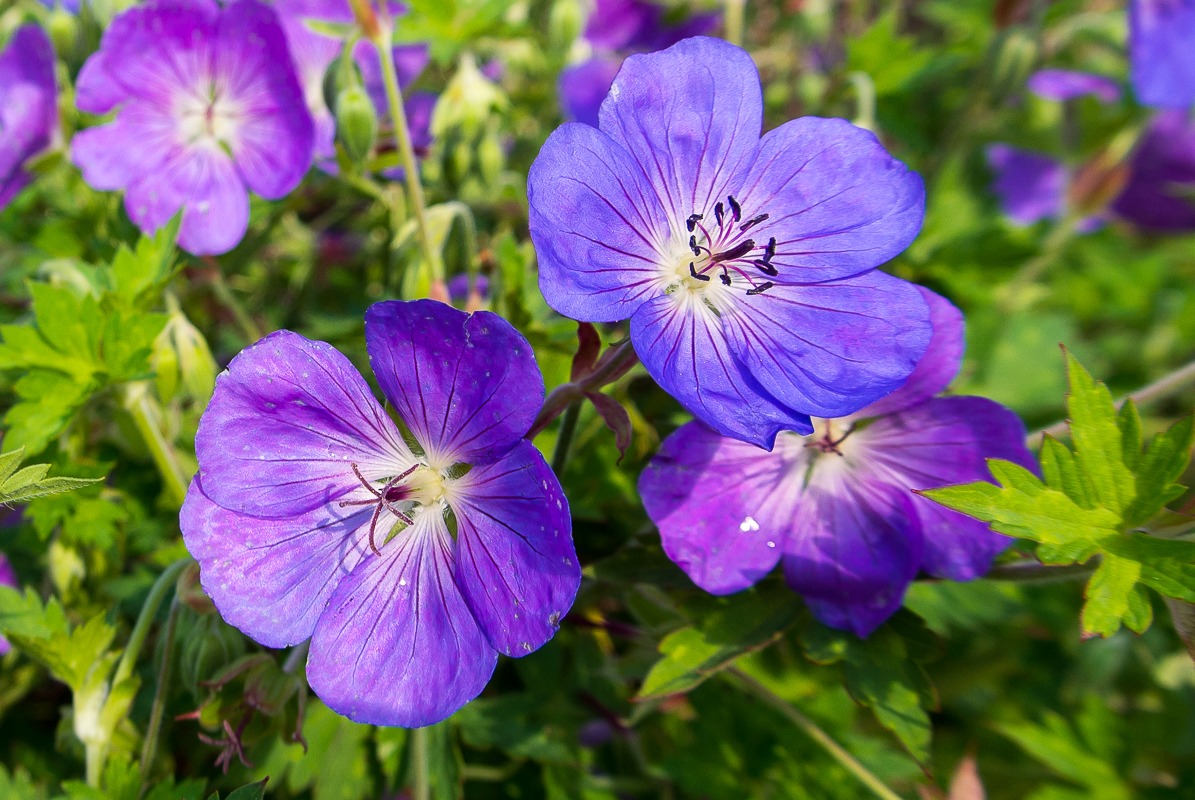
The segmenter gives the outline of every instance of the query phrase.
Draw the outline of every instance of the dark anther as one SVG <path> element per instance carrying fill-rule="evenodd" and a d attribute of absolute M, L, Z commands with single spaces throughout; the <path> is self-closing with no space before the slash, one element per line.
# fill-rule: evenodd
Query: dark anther
<path fill-rule="evenodd" d="M 741 208 L 739 204 L 733 196 L 728 196 L 728 202 L 731 208 L 735 223 L 741 220 Z"/>
<path fill-rule="evenodd" d="M 778 271 L 774 266 L 763 260 L 756 260 L 752 263 L 766 275 L 773 277 L 778 276 Z"/>
<path fill-rule="evenodd" d="M 740 226 L 740 232 L 744 232 L 748 230 L 752 227 L 768 219 L 770 214 L 764 213 L 752 218 Z"/>
<path fill-rule="evenodd" d="M 723 272 L 719 277 L 722 283 L 727 286 L 731 286 L 732 282 L 729 276 L 728 272 L 724 266 Z"/>
<path fill-rule="evenodd" d="M 694 255 L 699 256 L 701 255 L 701 251 L 697 244 L 695 235 L 691 235 L 689 242 L 689 245 Z"/>
<path fill-rule="evenodd" d="M 718 202 L 715 207 L 715 215 L 718 226 L 722 226 L 724 214 L 724 205 L 720 202 Z"/>
<path fill-rule="evenodd" d="M 763 283 L 758 286 L 746 291 L 746 295 L 756 295 L 761 294 L 774 286 L 774 283 L 769 281 Z"/>
<path fill-rule="evenodd" d="M 373 494 L 375 499 L 356 501 L 340 501 L 339 507 L 357 506 L 374 504 L 376 506 L 371 520 L 369 534 L 369 545 L 374 554 L 380 556 L 381 554 L 375 543 L 375 530 L 382 508 L 386 508 L 399 519 L 408 525 L 413 524 L 411 519 L 393 507 L 392 503 L 397 502 L 405 497 L 406 492 L 401 490 L 397 485 L 414 471 L 418 465 L 414 465 L 400 475 L 394 477 L 384 486 L 380 492 L 362 476 L 356 463 L 352 463 L 351 467 L 354 473 L 361 483 Z"/>
<path fill-rule="evenodd" d="M 697 213 L 690 215 L 687 221 L 687 227 L 688 231 L 692 233 L 695 229 L 696 223 L 703 218 L 703 215 Z"/>
<path fill-rule="evenodd" d="M 742 257 L 755 248 L 755 240 L 747 239 L 737 245 L 732 249 L 715 254 L 710 257 L 712 261 L 717 262 L 734 260 Z"/>
<path fill-rule="evenodd" d="M 765 249 L 765 253 L 764 260 L 770 262 L 774 256 L 777 243 L 775 237 L 771 237 Z"/>
<path fill-rule="evenodd" d="M 711 276 L 699 274 L 695 270 L 695 266 L 694 262 L 690 262 L 689 269 L 691 276 L 696 279 L 702 281 L 709 281 Z"/>

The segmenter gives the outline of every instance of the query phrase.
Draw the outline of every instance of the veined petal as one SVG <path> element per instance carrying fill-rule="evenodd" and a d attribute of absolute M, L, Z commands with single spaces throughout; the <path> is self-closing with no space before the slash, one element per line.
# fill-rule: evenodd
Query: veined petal
<path fill-rule="evenodd" d="M 356 722 L 413 728 L 441 722 L 480 693 L 496 666 L 497 654 L 478 625 L 456 582 L 452 538 L 436 507 L 422 513 L 384 549 L 382 557 L 367 558 L 339 583 L 312 636 L 307 676 L 313 690 L 328 707 Z"/>
<path fill-rule="evenodd" d="M 744 50 L 717 38 L 695 37 L 680 42 L 664 51 L 628 57 L 619 73 L 599 113 L 599 128 L 632 154 L 668 212 L 675 235 L 681 236 L 685 219 L 692 213 L 712 214 L 715 203 L 736 189 L 755 161 L 762 125 L 762 97 L 758 72 L 750 56 Z"/>
<path fill-rule="evenodd" d="M 888 483 L 914 491 L 976 481 L 992 481 L 985 459 L 996 458 L 1012 461 L 1036 473 L 1037 463 L 1025 446 L 1025 427 L 1017 415 L 989 399 L 974 397 L 949 397 L 933 399 L 880 418 L 852 435 L 851 447 L 866 448 L 860 457 L 867 471 Z M 924 549 L 922 565 L 929 574 L 954 580 L 971 580 L 985 573 L 996 555 L 1007 547 L 1011 539 L 990 530 L 986 524 L 941 506 L 925 498 L 914 496 L 912 502 L 922 526 Z"/>
<path fill-rule="evenodd" d="M 552 134 L 542 148 L 528 175 L 530 230 L 539 262 L 539 285 L 550 307 L 574 319 L 596 322 L 616 321 L 628 318 L 659 284 L 662 265 L 668 261 L 669 221 L 648 179 L 627 152 L 607 135 L 587 125 L 567 122 Z"/>
<path fill-rule="evenodd" d="M 520 657 L 538 648 L 554 635 L 559 623 L 573 603 L 582 576 L 571 536 L 571 522 L 567 502 L 558 481 L 535 446 L 522 440 L 509 453 L 493 464 L 477 467 L 453 484 L 450 501 L 458 522 L 456 578 L 462 594 L 493 648 L 507 656 Z"/>
<path fill-rule="evenodd" d="M 887 262 L 908 247 L 919 233 L 924 219 L 925 193 L 922 178 L 888 153 L 872 133 L 843 120 L 806 117 L 788 122 L 762 137 L 758 157 L 737 193 L 745 218 L 767 213 L 769 218 L 751 230 L 755 241 L 778 240 L 773 263 L 786 283 L 803 283 L 828 280 L 856 274 Z"/>
<path fill-rule="evenodd" d="M 188 551 L 201 565 L 201 583 L 224 619 L 264 646 L 278 648 L 294 645 L 310 637 L 335 587 L 363 558 L 371 557 L 367 539 L 374 506 L 341 508 L 334 502 L 292 517 L 270 520 L 223 509 L 206 496 L 201 475 L 192 481 L 180 515 L 180 525 Z M 383 537 L 395 521 L 386 511 L 386 519 L 379 521 L 379 535 Z"/>
<path fill-rule="evenodd" d="M 728 594 L 747 588 L 768 574 L 778 562 L 793 523 L 807 459 L 802 438 L 782 436 L 771 453 L 750 444 L 719 435 L 698 421 L 687 423 L 669 436 L 641 475 L 638 488 L 647 513 L 659 529 L 665 552 L 703 589 L 714 594 Z"/>
<path fill-rule="evenodd" d="M 949 301 L 928 289 L 918 286 L 919 291 L 929 307 L 932 337 L 927 348 L 910 377 L 900 388 L 859 411 L 857 416 L 868 417 L 892 413 L 924 401 L 944 391 L 958 373 L 965 347 L 963 314 Z"/>
<path fill-rule="evenodd" d="M 278 199 L 296 187 L 312 163 L 314 143 L 313 123 L 303 91 L 291 62 L 284 33 L 274 9 L 256 0 L 237 0 L 223 9 L 216 27 L 211 70 L 219 105 L 235 111 L 234 120 L 227 142 L 240 172 L 249 188 L 266 199 Z"/>
<path fill-rule="evenodd" d="M 1129 8 L 1130 38 L 1129 42 L 1130 76 L 1139 101 L 1144 105 L 1187 111 L 1195 102 L 1195 23 L 1195 0 L 1131 0 Z"/>
<path fill-rule="evenodd" d="M 374 398 L 363 378 L 345 357 L 327 343 L 312 341 L 289 331 L 277 331 L 242 351 L 218 379 L 212 398 L 197 430 L 196 449 L 204 491 L 213 501 L 230 510 L 270 518 L 291 517 L 324 506 L 362 487 L 350 466 L 355 462 L 366 479 L 377 480 L 399 474 L 414 462 L 395 426 Z"/>
<path fill-rule="evenodd" d="M 823 418 L 844 417 L 904 385 L 925 352 L 932 335 L 928 306 L 916 286 L 877 270 L 835 281 L 808 285 L 779 283 L 764 293 L 749 297 L 738 295 L 723 310 L 722 317 L 730 350 L 762 387 L 782 404 L 797 412 Z"/>
<path fill-rule="evenodd" d="M 918 572 L 922 553 L 921 528 L 906 491 L 875 480 L 865 480 L 845 467 L 834 454 L 819 458 L 813 467 L 813 478 L 803 494 L 783 558 L 784 573 L 790 586 L 801 594 L 816 617 L 824 624 L 866 637 L 901 606 L 906 588 Z"/>
<path fill-rule="evenodd" d="M 693 414 L 720 433 L 770 450 L 778 432 L 785 429 L 809 434 L 814 429 L 808 416 L 785 407 L 766 390 L 734 356 L 722 328 L 722 320 L 696 296 L 682 288 L 670 294 L 659 295 L 641 306 L 631 319 L 631 336 L 637 353 L 648 371 L 661 387 L 676 398 Z"/>
<path fill-rule="evenodd" d="M 544 384 L 530 344 L 507 321 L 490 312 L 465 313 L 435 300 L 386 301 L 372 305 L 365 314 L 366 340 L 372 366 L 383 392 L 437 469 L 461 462 L 477 465 L 495 461 L 520 440 L 529 429 L 543 402 Z"/>
<path fill-rule="evenodd" d="M 240 241 L 247 229 L 249 213 L 247 192 L 233 161 L 223 150 L 205 143 L 171 148 L 153 171 L 140 170 L 138 176 L 129 184 L 125 196 L 125 207 L 131 219 L 144 233 L 151 233 L 166 223 L 182 206 L 183 216 L 178 238 L 178 245 L 194 255 L 215 255 L 229 251 Z"/>

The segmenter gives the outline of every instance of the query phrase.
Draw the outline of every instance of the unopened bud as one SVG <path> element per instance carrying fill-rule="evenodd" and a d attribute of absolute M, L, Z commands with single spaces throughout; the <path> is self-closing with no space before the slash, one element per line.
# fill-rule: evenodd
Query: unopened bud
<path fill-rule="evenodd" d="M 465 141 L 459 141 L 452 149 L 451 153 L 452 167 L 454 172 L 458 179 L 462 178 L 468 173 L 473 157 L 473 150 L 471 144 Z"/>
<path fill-rule="evenodd" d="M 368 95 L 361 86 L 353 86 L 342 90 L 338 95 L 336 106 L 337 134 L 349 157 L 355 162 L 361 162 L 367 157 L 373 148 L 377 138 L 378 120 L 376 112 Z"/>
<path fill-rule="evenodd" d="M 201 682 L 209 680 L 227 666 L 245 654 L 245 639 L 239 632 L 221 620 L 217 614 L 198 618 L 194 626 L 185 637 L 179 665 L 181 682 L 196 697 L 207 693 L 207 688 L 200 686 Z"/>
<path fill-rule="evenodd" d="M 76 18 L 58 5 L 50 14 L 47 23 L 47 27 L 56 52 L 61 56 L 68 56 L 75 51 L 78 31 L 78 24 Z"/>
<path fill-rule="evenodd" d="M 505 155 L 497 133 L 491 129 L 482 139 L 478 148 L 478 162 L 483 177 L 487 183 L 492 185 L 496 184 L 505 164 Z"/>
<path fill-rule="evenodd" d="M 550 46 L 555 50 L 564 51 L 568 49 L 580 34 L 585 23 L 585 14 L 580 2 L 576 0 L 557 0 L 552 6 L 549 16 L 548 29 Z"/>
<path fill-rule="evenodd" d="M 209 615 L 215 613 L 216 609 L 214 604 L 205 592 L 200 584 L 200 571 L 198 563 L 191 563 L 179 576 L 176 586 L 176 592 L 179 600 L 200 615 Z"/>
<path fill-rule="evenodd" d="M 1010 96 L 1021 90 L 1038 59 L 1038 43 L 1024 30 L 1014 27 L 1005 30 L 998 35 L 990 70 L 990 89 L 995 98 L 1002 99 Z"/>
<path fill-rule="evenodd" d="M 457 70 L 436 105 L 432 119 L 432 134 L 438 138 L 454 127 L 460 127 L 469 135 L 475 135 L 491 112 L 504 110 L 509 101 L 502 89 L 483 75 L 478 68 L 472 54 L 466 53 L 461 56 Z"/>

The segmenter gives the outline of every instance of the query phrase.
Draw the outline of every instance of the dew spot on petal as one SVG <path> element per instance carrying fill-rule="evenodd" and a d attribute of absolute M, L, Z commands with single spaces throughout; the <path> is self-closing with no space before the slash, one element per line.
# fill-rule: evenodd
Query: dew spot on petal
<path fill-rule="evenodd" d="M 753 531 L 757 531 L 761 528 L 758 523 L 752 517 L 748 516 L 739 525 L 740 530 L 744 532 Z"/>

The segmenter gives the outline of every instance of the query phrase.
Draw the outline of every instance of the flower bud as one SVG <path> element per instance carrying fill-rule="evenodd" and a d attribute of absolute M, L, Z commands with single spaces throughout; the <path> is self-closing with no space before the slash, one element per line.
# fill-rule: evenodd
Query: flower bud
<path fill-rule="evenodd" d="M 576 0 L 556 0 L 550 11 L 548 25 L 549 42 L 552 49 L 562 51 L 567 50 L 580 34 L 585 23 L 585 14 L 580 2 Z"/>
<path fill-rule="evenodd" d="M 486 182 L 491 185 L 496 184 L 505 164 L 505 155 L 500 141 L 496 131 L 490 130 L 482 139 L 479 145 L 477 155 L 481 173 Z"/>
<path fill-rule="evenodd" d="M 184 638 L 179 662 L 180 678 L 184 686 L 196 697 L 207 694 L 207 688 L 199 685 L 201 681 L 208 680 L 245 653 L 245 639 L 238 631 L 222 621 L 218 615 L 197 617 L 194 625 Z"/>
<path fill-rule="evenodd" d="M 475 135 L 491 112 L 504 110 L 508 103 L 508 98 L 501 88 L 480 73 L 472 54 L 466 53 L 461 56 L 458 68 L 435 107 L 431 128 L 433 136 L 440 137 L 453 127 L 461 127 L 467 135 Z"/>
<path fill-rule="evenodd" d="M 472 162 L 473 156 L 473 150 L 471 144 L 465 141 L 459 141 L 452 149 L 451 153 L 452 167 L 454 172 L 458 179 L 462 179 L 468 172 Z"/>
<path fill-rule="evenodd" d="M 355 162 L 361 162 L 369 155 L 376 141 L 378 128 L 378 117 L 369 96 L 361 86 L 352 86 L 341 90 L 338 96 L 336 106 L 337 135 L 347 154 Z"/>
<path fill-rule="evenodd" d="M 1023 29 L 1012 27 L 998 35 L 991 62 L 989 83 L 991 92 L 996 100 L 1002 100 L 1021 90 L 1038 59 L 1038 45 L 1034 38 Z"/>
<path fill-rule="evenodd" d="M 78 24 L 75 16 L 64 10 L 61 6 L 57 6 L 51 13 L 47 21 L 47 27 L 56 52 L 61 56 L 67 56 L 75 51 L 78 31 Z"/>

